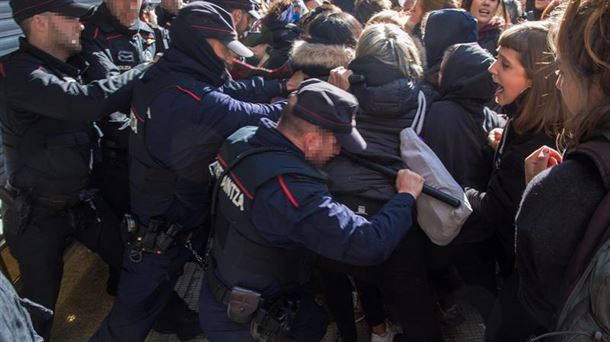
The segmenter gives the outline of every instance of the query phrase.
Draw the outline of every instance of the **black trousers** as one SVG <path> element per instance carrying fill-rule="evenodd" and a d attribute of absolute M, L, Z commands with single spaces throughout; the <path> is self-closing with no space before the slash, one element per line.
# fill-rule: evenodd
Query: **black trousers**
<path fill-rule="evenodd" d="M 63 253 L 71 241 L 76 240 L 99 255 L 110 267 L 119 270 L 122 262 L 123 248 L 122 241 L 119 230 L 119 221 L 101 197 L 97 196 L 91 199 L 93 206 L 86 202 L 82 202 L 69 209 L 57 210 L 38 205 L 32 205 L 32 209 L 26 224 L 22 226 L 13 208 L 6 208 L 3 217 L 3 222 L 6 240 L 12 254 L 18 262 L 23 283 L 22 296 L 54 310 L 60 287 L 63 271 Z M 34 316 L 32 320 L 36 331 L 46 340 L 50 335 L 52 320 L 47 320 Z"/>
<path fill-rule="evenodd" d="M 329 310 L 335 315 L 343 340 L 348 341 L 355 341 L 355 329 L 351 293 L 351 289 L 346 282 L 345 274 L 349 273 L 354 276 L 357 287 L 365 285 L 359 289 L 364 310 L 369 324 L 381 324 L 386 315 L 401 326 L 408 341 L 424 341 L 429 342 L 443 341 L 439 324 L 434 311 L 434 301 L 429 284 L 427 271 L 425 249 L 427 238 L 419 227 L 412 227 L 392 254 L 383 264 L 370 267 L 342 267 L 345 271 L 342 275 L 339 267 L 322 265 L 323 273 L 321 277 L 328 302 Z"/>

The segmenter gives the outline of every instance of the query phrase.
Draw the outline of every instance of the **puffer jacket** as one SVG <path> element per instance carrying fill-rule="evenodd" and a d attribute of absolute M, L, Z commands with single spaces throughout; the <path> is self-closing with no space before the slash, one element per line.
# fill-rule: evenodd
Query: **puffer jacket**
<path fill-rule="evenodd" d="M 358 98 L 360 109 L 356 117 L 356 126 L 367 143 L 367 148 L 358 156 L 397 171 L 405 166 L 400 157 L 400 133 L 403 129 L 411 126 L 418 112 L 424 111 L 423 102 L 431 103 L 434 94 L 431 89 L 424 86 L 416 80 L 399 76 L 399 72 L 395 67 L 386 65 L 370 57 L 355 59 L 348 67 L 356 74 L 364 76 L 365 81 L 358 84 L 353 84 L 350 90 Z M 386 202 L 395 194 L 394 180 L 347 158 L 340 155 L 328 163 L 325 169 L 329 174 L 331 181 L 330 189 L 333 194 L 354 194 L 368 199 Z"/>

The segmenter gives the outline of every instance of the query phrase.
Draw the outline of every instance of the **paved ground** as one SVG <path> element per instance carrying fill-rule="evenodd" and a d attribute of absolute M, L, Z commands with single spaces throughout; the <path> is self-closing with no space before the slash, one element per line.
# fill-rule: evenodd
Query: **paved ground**
<path fill-rule="evenodd" d="M 112 304 L 112 298 L 105 293 L 106 273 L 106 268 L 99 258 L 82 246 L 78 245 L 66 255 L 65 274 L 60 295 L 52 338 L 56 342 L 87 341 L 110 309 Z M 452 327 L 444 325 L 444 334 L 446 342 L 478 342 L 483 340 L 484 329 L 480 317 L 476 311 L 462 303 L 463 313 L 466 320 L 462 323 Z M 196 309 L 202 275 L 201 269 L 195 263 L 187 263 L 184 274 L 180 279 L 176 287 L 178 294 L 183 296 L 192 308 Z M 179 340 L 172 335 L 164 335 L 151 332 L 145 342 L 172 342 Z M 337 332 L 334 324 L 330 324 L 323 342 L 336 342 Z M 363 322 L 358 325 L 361 341 L 368 341 L 369 331 Z M 190 341 L 207 341 L 203 336 Z"/>

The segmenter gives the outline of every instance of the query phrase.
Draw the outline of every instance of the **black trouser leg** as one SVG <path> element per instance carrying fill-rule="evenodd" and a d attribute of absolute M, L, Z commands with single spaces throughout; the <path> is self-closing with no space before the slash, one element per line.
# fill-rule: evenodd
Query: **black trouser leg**
<path fill-rule="evenodd" d="M 3 221 L 7 243 L 12 254 L 18 261 L 23 285 L 20 295 L 53 310 L 55 306 L 59 292 L 63 269 L 63 256 L 69 224 L 66 215 L 50 216 L 47 211 L 34 208 L 28 224 L 18 233 L 18 222 L 16 214 L 12 209 L 7 210 L 4 216 Z M 47 340 L 50 336 L 52 321 L 32 314 L 32 322 L 38 334 Z"/>
<path fill-rule="evenodd" d="M 352 293 L 352 286 L 346 274 L 338 273 L 330 271 L 325 271 L 321 270 L 321 283 L 325 296 L 327 305 L 329 310 L 334 317 L 339 331 L 343 340 L 347 342 L 353 342 L 357 341 L 357 334 L 354 315 Z"/>
<path fill-rule="evenodd" d="M 383 274 L 380 285 L 383 297 L 390 311 L 390 316 L 394 322 L 400 324 L 408 341 L 421 341 L 432 342 L 443 341 L 439 322 L 434 311 L 434 300 L 430 287 L 426 262 L 425 247 L 427 238 L 419 227 L 413 227 L 408 233 L 391 256 L 383 265 Z"/>

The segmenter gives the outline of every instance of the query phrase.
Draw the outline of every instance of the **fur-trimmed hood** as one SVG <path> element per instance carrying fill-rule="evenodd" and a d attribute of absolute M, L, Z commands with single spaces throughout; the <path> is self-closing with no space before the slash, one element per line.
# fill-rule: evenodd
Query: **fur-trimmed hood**
<path fill-rule="evenodd" d="M 290 55 L 291 62 L 295 70 L 301 70 L 312 77 L 328 77 L 330 70 L 340 66 L 346 67 L 355 57 L 355 50 L 345 45 L 328 45 L 316 43 L 312 43 L 302 40 L 296 40 L 292 48 Z"/>

